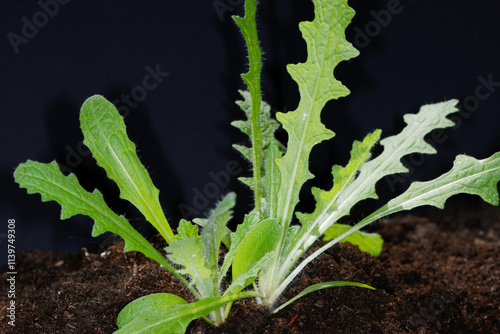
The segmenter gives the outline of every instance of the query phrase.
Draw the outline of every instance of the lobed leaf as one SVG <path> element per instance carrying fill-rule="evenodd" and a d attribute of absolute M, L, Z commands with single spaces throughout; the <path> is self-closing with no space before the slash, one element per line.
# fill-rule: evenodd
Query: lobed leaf
<path fill-rule="evenodd" d="M 122 237 L 125 242 L 124 251 L 138 251 L 160 264 L 179 278 L 182 282 L 187 283 L 182 276 L 178 275 L 168 261 L 139 233 L 135 230 L 125 218 L 114 213 L 106 204 L 101 193 L 97 190 L 91 193 L 83 188 L 74 174 L 64 176 L 55 161 L 48 164 L 28 160 L 17 167 L 14 174 L 15 181 L 23 188 L 27 188 L 28 194 L 39 193 L 43 201 L 55 201 L 61 205 L 61 219 L 66 219 L 79 214 L 87 215 L 94 220 L 92 236 L 98 236 L 106 232 L 114 233 Z"/>
<path fill-rule="evenodd" d="M 262 148 L 261 109 L 261 102 L 262 98 L 261 89 L 261 52 L 257 33 L 256 20 L 257 0 L 245 0 L 245 17 L 241 18 L 233 15 L 233 19 L 240 29 L 244 37 L 248 51 L 249 63 L 249 71 L 241 76 L 247 85 L 251 98 L 251 111 L 248 117 L 250 122 L 251 130 L 250 135 L 252 144 L 251 149 L 251 157 L 253 172 L 253 189 L 256 209 L 260 211 L 261 188 Z"/>
<path fill-rule="evenodd" d="M 165 249 L 168 259 L 178 265 L 184 266 L 182 268 L 177 270 L 176 273 L 182 275 L 186 275 L 190 278 L 189 286 L 192 287 L 194 286 L 202 298 L 212 297 L 214 288 L 211 277 L 212 273 L 210 269 L 206 267 L 203 245 L 200 236 L 177 241 L 168 245 Z"/>
<path fill-rule="evenodd" d="M 333 72 L 336 66 L 342 61 L 348 60 L 360 54 L 350 43 L 346 41 L 344 31 L 355 13 L 347 4 L 347 0 L 333 1 L 327 1 L 313 0 L 315 9 L 315 17 L 313 22 L 301 22 L 299 26 L 307 45 L 308 57 L 306 63 L 287 65 L 288 72 L 299 86 L 300 100 L 297 110 L 287 113 L 278 113 L 277 118 L 282 124 L 288 135 L 287 151 L 284 156 L 277 161 L 281 179 L 278 200 L 277 218 L 282 226 L 287 227 L 290 222 L 294 208 L 299 200 L 299 192 L 305 182 L 313 176 L 308 169 L 308 161 L 311 150 L 317 143 L 333 137 L 334 133 L 326 128 L 321 122 L 320 113 L 326 103 L 330 100 L 348 95 L 349 90 L 333 77 Z"/>
<path fill-rule="evenodd" d="M 450 171 L 433 180 L 424 182 L 414 182 L 410 186 L 404 193 L 391 200 L 383 207 L 364 220 L 370 220 L 381 215 L 386 215 L 405 210 L 410 210 L 417 207 L 428 205 L 443 209 L 447 199 L 454 195 L 462 193 L 480 196 L 484 201 L 494 205 L 499 205 L 499 197 L 497 185 L 500 180 L 500 151 L 486 159 L 480 160 L 464 155 L 458 155 L 454 161 L 454 165 Z"/>
<path fill-rule="evenodd" d="M 375 158 L 367 162 L 361 167 L 359 176 L 340 193 L 337 200 L 339 204 L 337 210 L 325 218 L 320 226 L 320 233 L 323 233 L 329 226 L 342 217 L 349 214 L 351 208 L 357 203 L 367 198 L 377 199 L 375 188 L 376 183 L 384 177 L 392 174 L 408 172 L 408 169 L 401 163 L 401 158 L 409 154 L 418 153 L 433 154 L 437 151 L 423 139 L 432 130 L 454 126 L 454 122 L 448 119 L 447 116 L 457 111 L 456 104 L 459 102 L 456 100 L 449 101 L 422 106 L 417 114 L 408 114 L 404 115 L 404 119 L 407 125 L 398 135 L 388 137 L 380 141 L 381 144 L 384 148 L 383 152 Z"/>

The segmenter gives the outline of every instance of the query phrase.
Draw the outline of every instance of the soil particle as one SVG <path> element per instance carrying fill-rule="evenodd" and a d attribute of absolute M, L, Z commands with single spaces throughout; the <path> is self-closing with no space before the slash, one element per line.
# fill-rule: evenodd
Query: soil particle
<path fill-rule="evenodd" d="M 376 287 L 375 291 L 353 287 L 344 287 L 318 291 L 305 296 L 276 314 L 268 313 L 252 299 L 238 301 L 233 306 L 229 321 L 217 328 L 213 328 L 201 320 L 194 321 L 188 328 L 189 333 L 451 333 L 500 333 L 500 208 L 482 205 L 470 208 L 463 207 L 432 213 L 426 217 L 402 216 L 380 221 L 377 227 L 385 241 L 383 252 L 377 259 L 348 244 L 340 244 L 324 253 L 306 269 L 284 294 L 280 302 L 284 302 L 311 284 L 337 280 L 361 282 Z M 116 316 L 125 305 L 137 298 L 151 293 L 164 292 L 174 293 L 190 301 L 194 301 L 188 292 L 172 275 L 155 263 L 136 252 L 122 253 L 123 244 L 118 243 L 96 254 L 90 254 L 84 250 L 79 254 L 45 252 L 24 249 L 17 254 L 16 299 L 16 327 L 7 326 L 7 284 L 1 284 L 0 304 L 4 311 L 0 315 L 1 333 L 111 333 L 116 330 Z M 0 277 L 4 283 L 8 277 L 4 272 Z M 158 240 L 152 242 L 160 248 Z"/>

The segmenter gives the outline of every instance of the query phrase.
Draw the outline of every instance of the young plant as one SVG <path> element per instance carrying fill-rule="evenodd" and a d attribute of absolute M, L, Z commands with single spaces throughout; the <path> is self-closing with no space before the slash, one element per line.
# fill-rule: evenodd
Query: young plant
<path fill-rule="evenodd" d="M 315 209 L 310 213 L 295 212 L 301 190 L 305 182 L 313 177 L 308 167 L 310 153 L 315 145 L 334 136 L 321 122 L 321 112 L 327 101 L 348 95 L 349 90 L 333 76 L 334 69 L 340 62 L 356 57 L 359 53 L 345 38 L 344 31 L 355 13 L 344 0 L 314 0 L 315 16 L 313 22 L 302 22 L 299 27 L 307 44 L 308 57 L 305 63 L 287 65 L 288 72 L 299 87 L 300 101 L 296 110 L 286 113 L 277 113 L 277 119 L 289 135 L 285 150 L 274 138 L 275 126 L 261 106 L 261 93 L 259 89 L 260 51 L 256 37 L 242 29 L 249 50 L 250 70 L 244 78 L 251 92 L 245 95 L 245 102 L 242 106 L 248 117 L 247 123 L 235 123 L 241 130 L 250 136 L 251 147 L 236 146 L 253 165 L 253 179 L 242 179 L 254 191 L 255 209 L 263 219 L 275 219 L 276 225 L 273 229 L 280 234 L 277 246 L 273 251 L 272 260 L 264 266 L 255 287 L 263 296 L 262 301 L 267 308 L 277 312 L 305 294 L 324 288 L 347 285 L 369 287 L 363 284 L 348 282 L 327 282 L 313 285 L 277 308 L 276 304 L 281 294 L 306 265 L 330 247 L 348 237 L 363 238 L 359 230 L 369 224 L 390 214 L 426 205 L 442 208 L 449 197 L 461 193 L 480 195 L 488 203 L 498 205 L 497 183 L 500 179 L 500 152 L 482 160 L 462 155 L 457 156 L 453 168 L 448 172 L 433 180 L 425 182 L 415 182 L 404 192 L 353 226 L 340 225 L 336 222 L 349 214 L 352 206 L 365 199 L 376 199 L 375 184 L 387 175 L 408 172 L 400 158 L 414 153 L 433 154 L 436 150 L 423 139 L 432 130 L 450 127 L 456 125 L 446 117 L 457 111 L 457 99 L 423 106 L 417 114 L 407 114 L 403 117 L 407 125 L 399 134 L 380 140 L 383 149 L 381 154 L 372 159 L 371 151 L 380 139 L 381 131 L 376 129 L 362 140 L 353 142 L 350 161 L 344 166 L 332 166 L 333 187 L 328 190 L 313 188 L 312 193 L 316 201 Z M 311 254 L 305 253 L 322 234 L 328 242 Z M 260 119 L 255 115 L 260 107 Z M 260 149 L 261 157 L 254 157 Z"/>
<path fill-rule="evenodd" d="M 277 114 L 277 121 L 271 117 L 269 105 L 262 101 L 260 82 L 261 70 L 261 52 L 256 29 L 256 0 L 246 0 L 245 17 L 234 17 L 245 39 L 249 57 L 249 72 L 242 75 L 249 91 L 241 91 L 243 100 L 237 102 L 248 118 L 232 124 L 250 137 L 250 146 L 234 145 L 252 165 L 252 176 L 240 179 L 254 191 L 254 206 L 234 232 L 227 228 L 236 199 L 235 193 L 228 193 L 204 219 L 182 220 L 174 234 L 159 204 L 158 191 L 136 153 L 135 145 L 129 140 L 123 119 L 113 105 L 101 96 L 96 95 L 86 100 L 81 109 L 80 120 L 85 145 L 89 147 L 96 162 L 119 187 L 120 197 L 131 202 L 158 231 L 168 243 L 164 257 L 123 218 L 108 208 L 100 191 L 87 192 L 79 183 L 75 175 L 63 175 L 55 161 L 48 164 L 31 161 L 19 165 L 14 174 L 16 182 L 30 193 L 40 193 L 43 201 L 57 201 L 61 206 L 61 220 L 82 213 L 94 219 L 93 236 L 108 232 L 120 235 L 125 242 L 124 251 L 138 251 L 160 264 L 186 285 L 197 301 L 192 303 L 172 294 L 160 293 L 142 297 L 128 304 L 117 317 L 118 333 L 171 333 L 184 332 L 191 321 L 200 317 L 212 325 L 218 325 L 226 320 L 233 302 L 242 298 L 256 297 L 267 308 L 276 312 L 308 293 L 321 289 L 340 286 L 370 287 L 361 283 L 334 281 L 312 285 L 282 305 L 276 305 L 280 296 L 307 264 L 336 243 L 346 240 L 375 255 L 381 252 L 380 236 L 363 233 L 360 229 L 384 216 L 425 205 L 442 208 L 449 197 L 459 193 L 477 194 L 489 203 L 498 205 L 497 183 L 500 179 L 500 152 L 482 161 L 461 154 L 450 171 L 431 181 L 413 183 L 407 190 L 353 226 L 337 224 L 339 219 L 348 215 L 353 206 L 364 199 L 377 198 L 374 185 L 387 175 L 408 171 L 401 162 L 402 157 L 415 153 L 435 153 L 434 148 L 425 142 L 424 137 L 434 129 L 450 127 L 455 124 L 446 117 L 457 110 L 455 100 L 423 106 L 418 113 L 404 115 L 406 127 L 397 135 L 380 140 L 383 150 L 378 156 L 371 158 L 372 148 L 379 142 L 381 131 L 376 129 L 362 140 L 353 142 L 350 161 L 345 166 L 332 166 L 333 187 L 329 190 L 311 189 L 317 204 L 311 213 L 294 212 L 304 183 L 313 177 L 308 167 L 310 153 L 315 145 L 334 136 L 321 122 L 321 112 L 327 101 L 348 95 L 349 90 L 332 76 L 337 64 L 360 54 L 345 38 L 344 31 L 355 13 L 344 0 L 314 0 L 315 16 L 313 22 L 302 22 L 299 27 L 307 44 L 308 57 L 305 63 L 288 65 L 288 72 L 299 87 L 300 101 L 295 111 Z M 276 139 L 275 132 L 281 124 L 289 135 L 286 147 Z M 326 242 L 311 255 L 306 252 L 323 234 Z M 222 245 L 227 249 L 224 258 L 220 261 Z"/>

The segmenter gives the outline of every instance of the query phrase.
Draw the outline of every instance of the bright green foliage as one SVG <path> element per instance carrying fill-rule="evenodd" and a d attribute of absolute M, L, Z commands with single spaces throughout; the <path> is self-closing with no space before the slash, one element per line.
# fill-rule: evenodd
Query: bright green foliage
<path fill-rule="evenodd" d="M 355 57 L 360 53 L 345 39 L 344 31 L 354 15 L 354 11 L 347 5 L 347 1 L 326 1 L 314 0 L 315 14 L 314 22 L 301 22 L 299 27 L 307 44 L 308 57 L 305 63 L 290 65 L 287 68 L 292 78 L 299 85 L 300 101 L 296 110 L 288 113 L 278 113 L 276 117 L 288 134 L 288 143 L 285 155 L 277 161 L 281 176 L 277 212 L 277 219 L 283 227 L 288 226 L 292 217 L 293 210 L 299 199 L 299 193 L 304 182 L 313 177 L 308 168 L 309 155 L 313 147 L 321 141 L 332 138 L 334 134 L 321 123 L 320 114 L 324 106 L 329 100 L 338 98 L 349 94 L 349 90 L 333 77 L 333 70 L 341 62 Z"/>
<path fill-rule="evenodd" d="M 124 326 L 136 317 L 139 316 L 141 317 L 164 312 L 177 305 L 184 305 L 189 303 L 179 296 L 167 293 L 157 293 L 141 297 L 128 304 L 120 312 L 117 318 L 117 324 L 118 328 L 122 328 Z"/>
<path fill-rule="evenodd" d="M 257 34 L 256 17 L 257 4 L 256 0 L 245 0 L 245 18 L 233 16 L 233 19 L 240 29 L 244 37 L 249 55 L 249 71 L 241 76 L 247 85 L 251 98 L 251 111 L 248 116 L 251 127 L 250 135 L 252 143 L 251 148 L 251 158 L 253 170 L 253 186 L 255 206 L 257 211 L 260 211 L 260 204 L 262 191 L 261 186 L 262 150 L 262 145 L 261 110 L 261 87 L 260 83 L 261 69 L 261 51 Z"/>
<path fill-rule="evenodd" d="M 210 312 L 217 309 L 226 304 L 231 303 L 239 299 L 251 297 L 257 295 L 252 291 L 248 291 L 242 293 L 213 298 L 209 298 L 189 304 L 180 303 L 173 305 L 169 303 L 164 306 L 159 308 L 160 311 L 147 314 L 139 311 L 142 304 L 138 304 L 137 307 L 132 307 L 128 313 L 131 317 L 122 317 L 122 327 L 114 334 L 139 334 L 141 333 L 148 334 L 181 333 L 185 333 L 186 329 L 190 322 L 205 315 Z M 133 316 L 135 311 L 140 312 L 137 316 Z M 146 304 L 150 300 L 145 300 Z"/>
<path fill-rule="evenodd" d="M 342 243 L 347 242 L 358 246 L 360 250 L 368 253 L 373 256 L 378 257 L 382 251 L 383 241 L 382 237 L 377 233 L 370 233 L 358 231 L 339 241 Z M 336 223 L 329 228 L 325 231 L 323 241 L 327 242 L 350 230 L 352 226 Z"/>
<path fill-rule="evenodd" d="M 109 178 L 116 182 L 120 189 L 120 197 L 129 201 L 137 207 L 146 218 L 162 235 L 169 243 L 174 241 L 174 236 L 159 204 L 159 191 L 153 184 L 147 171 L 138 158 L 135 145 L 128 138 L 123 118 L 118 112 L 115 106 L 101 96 L 95 95 L 86 100 L 81 109 L 80 118 L 81 128 L 84 135 L 84 144 L 89 147 L 98 165 L 105 169 Z"/>
<path fill-rule="evenodd" d="M 252 228 L 245 236 L 245 237 L 239 245 L 233 261 L 233 268 L 232 272 L 233 280 L 236 280 L 241 275 L 245 274 L 249 268 L 261 259 L 268 253 L 274 250 L 282 233 L 282 229 L 275 219 L 270 218 L 261 221 Z"/>
<path fill-rule="evenodd" d="M 302 22 L 299 27 L 306 43 L 308 56 L 306 62 L 287 66 L 288 72 L 298 85 L 300 100 L 295 111 L 276 114 L 288 136 L 286 148 L 274 136 L 280 124 L 272 118 L 269 105 L 262 101 L 261 86 L 261 55 L 256 26 L 256 0 L 245 0 L 245 18 L 234 17 L 245 38 L 249 60 L 249 72 L 242 75 L 249 91 L 239 91 L 244 100 L 236 101 L 248 119 L 231 123 L 250 137 L 250 146 L 234 145 L 252 165 L 252 177 L 240 179 L 254 192 L 254 206 L 233 233 L 227 226 L 232 217 L 237 195 L 228 192 L 203 219 L 180 220 L 176 236 L 172 231 L 159 204 L 158 191 L 137 156 L 135 146 L 128 138 L 124 122 L 115 107 L 101 96 L 93 96 L 84 103 L 80 116 L 85 145 L 89 147 L 97 163 L 119 187 L 121 197 L 134 204 L 167 241 L 166 258 L 147 242 L 124 218 L 110 211 L 98 189 L 91 193 L 82 188 L 74 174 L 64 176 L 55 162 L 46 164 L 30 161 L 19 165 L 14 174 L 16 182 L 30 193 L 40 193 L 43 201 L 57 201 L 61 206 L 61 220 L 82 213 L 95 221 L 92 236 L 110 232 L 120 235 L 125 241 L 125 251 L 138 251 L 162 265 L 184 283 L 197 300 L 191 304 L 179 297 L 167 293 L 149 295 L 133 301 L 122 310 L 117 321 L 118 333 L 183 333 L 192 320 L 201 318 L 213 325 L 218 325 L 227 319 L 233 302 L 242 298 L 258 297 L 264 306 L 277 312 L 302 296 L 321 289 L 342 286 L 373 288 L 361 283 L 339 281 L 321 283 L 310 286 L 277 308 L 275 304 L 283 292 L 311 261 L 338 242 L 350 242 L 377 257 L 383 244 L 380 236 L 359 231 L 365 226 L 388 215 L 426 205 L 442 208 L 449 197 L 462 193 L 477 195 L 487 202 L 498 206 L 499 198 L 497 185 L 500 180 L 500 152 L 482 160 L 459 154 L 450 171 L 431 181 L 413 183 L 407 190 L 352 226 L 338 224 L 339 219 L 349 215 L 355 204 L 367 199 L 377 199 L 376 184 L 387 175 L 407 172 L 400 159 L 410 154 L 433 154 L 437 151 L 423 139 L 432 131 L 455 126 L 448 116 L 456 111 L 457 99 L 423 106 L 418 113 L 403 115 L 406 125 L 400 133 L 380 140 L 382 153 L 372 158 L 372 150 L 379 141 L 382 132 L 376 129 L 362 140 L 353 143 L 349 162 L 344 166 L 334 165 L 331 170 L 333 185 L 329 190 L 311 188 L 316 204 L 311 213 L 294 213 L 303 185 L 314 176 L 309 170 L 309 157 L 315 145 L 335 135 L 321 123 L 321 112 L 327 102 L 347 95 L 350 91 L 333 76 L 335 67 L 341 62 L 357 56 L 358 52 L 345 38 L 345 30 L 354 15 L 346 0 L 314 0 L 315 16 L 313 22 Z M 325 243 L 311 254 L 307 251 L 322 236 Z M 222 247 L 227 249 L 221 264 Z M 243 291 L 251 286 L 255 291 Z"/>
<path fill-rule="evenodd" d="M 166 259 L 137 232 L 123 216 L 119 216 L 110 209 L 104 201 L 102 193 L 95 189 L 93 193 L 87 192 L 79 183 L 74 173 L 64 177 L 55 161 L 48 164 L 28 160 L 27 162 L 19 165 L 14 174 L 15 181 L 22 187 L 27 189 L 29 194 L 39 193 L 44 201 L 57 201 L 61 206 L 61 219 L 66 219 L 79 214 L 87 215 L 95 221 L 91 236 L 98 236 L 106 232 L 110 232 L 120 235 L 125 241 L 124 251 L 139 251 L 160 264 L 174 274 L 175 270 Z M 176 274 L 181 280 L 185 282 L 183 278 Z"/>

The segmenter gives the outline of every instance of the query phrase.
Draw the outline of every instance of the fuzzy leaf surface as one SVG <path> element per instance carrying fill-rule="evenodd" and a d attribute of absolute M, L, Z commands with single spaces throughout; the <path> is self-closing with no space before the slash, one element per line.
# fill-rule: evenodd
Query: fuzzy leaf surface
<path fill-rule="evenodd" d="M 233 281 L 236 281 L 240 275 L 244 275 L 251 267 L 268 253 L 274 250 L 279 241 L 282 231 L 282 227 L 277 223 L 276 219 L 269 218 L 261 221 L 245 234 L 244 238 L 239 245 L 233 261 L 232 271 Z"/>
<path fill-rule="evenodd" d="M 171 272 L 175 274 L 175 270 L 170 264 L 141 234 L 137 232 L 123 216 L 119 216 L 112 211 L 105 202 L 101 193 L 97 190 L 91 193 L 83 189 L 74 173 L 66 176 L 60 171 L 58 164 L 54 161 L 48 164 L 29 160 L 17 167 L 14 174 L 15 180 L 22 188 L 26 188 L 29 194 L 37 193 L 41 195 L 42 201 L 55 201 L 61 205 L 61 219 L 66 219 L 79 214 L 87 215 L 94 220 L 92 236 L 98 236 L 106 232 L 114 233 L 122 237 L 125 242 L 124 251 L 138 251 L 162 265 Z M 176 274 L 184 282 L 183 278 Z"/>
<path fill-rule="evenodd" d="M 177 241 L 168 245 L 165 249 L 168 259 L 177 264 L 184 267 L 175 271 L 179 274 L 186 275 L 190 278 L 189 287 L 195 286 L 202 298 L 212 297 L 213 291 L 214 289 L 211 277 L 212 272 L 206 265 L 205 256 L 202 242 L 200 237 L 194 237 Z"/>
<path fill-rule="evenodd" d="M 381 214 L 385 215 L 426 205 L 433 206 L 442 209 L 447 199 L 454 195 L 462 193 L 480 196 L 484 201 L 493 205 L 499 205 L 499 197 L 497 185 L 500 180 L 500 152 L 499 152 L 486 159 L 478 160 L 472 157 L 464 155 L 458 155 L 451 170 L 437 178 L 430 181 L 412 183 L 408 189 L 402 194 L 388 202 L 385 206 L 372 215 L 380 216 Z"/>
<path fill-rule="evenodd" d="M 284 156 L 277 161 L 281 178 L 278 202 L 277 218 L 280 224 L 285 227 L 289 226 L 295 206 L 299 200 L 299 192 L 305 182 L 313 176 L 308 169 L 308 161 L 311 150 L 317 143 L 333 137 L 334 133 L 326 128 L 321 122 L 320 114 L 326 103 L 330 100 L 349 95 L 349 90 L 333 77 L 333 71 L 340 62 L 356 57 L 359 53 L 345 38 L 345 30 L 355 13 L 347 4 L 347 0 L 326 1 L 314 0 L 315 16 L 313 22 L 300 22 L 299 27 L 307 46 L 308 57 L 305 63 L 294 64 L 288 65 L 287 69 L 293 80 L 298 84 L 300 95 L 300 101 L 296 110 L 288 113 L 278 113 L 277 118 L 288 134 L 287 150 Z"/>
<path fill-rule="evenodd" d="M 246 0 L 244 5 L 245 9 L 245 17 L 241 17 L 233 16 L 233 19 L 240 29 L 244 37 L 247 47 L 249 62 L 249 71 L 241 76 L 247 85 L 251 98 L 251 111 L 249 117 L 251 128 L 250 136 L 252 144 L 251 149 L 251 153 L 253 173 L 253 189 L 255 201 L 255 208 L 260 211 L 261 188 L 262 150 L 262 136 L 261 121 L 260 117 L 261 113 L 261 102 L 262 98 L 261 89 L 261 51 L 258 38 L 256 22 L 257 0 Z"/>
<path fill-rule="evenodd" d="M 423 138 L 433 130 L 450 127 L 454 126 L 454 122 L 448 119 L 447 116 L 457 111 L 456 105 L 459 101 L 455 100 L 449 101 L 422 106 L 417 114 L 405 114 L 404 119 L 407 125 L 398 135 L 388 137 L 381 140 L 380 144 L 385 148 L 379 156 L 365 163 L 360 169 L 359 176 L 345 188 L 341 192 L 338 196 L 337 201 L 339 204 L 336 210 L 325 217 L 320 225 L 319 232 L 322 233 L 332 224 L 342 217 L 348 215 L 351 209 L 356 203 L 369 198 L 378 199 L 375 190 L 376 183 L 384 177 L 392 174 L 408 172 L 408 169 L 401 163 L 401 158 L 407 155 L 415 153 L 433 154 L 437 151 L 423 139 Z"/>
<path fill-rule="evenodd" d="M 81 109 L 80 118 L 81 128 L 84 135 L 84 144 L 91 150 L 92 154 L 98 165 L 104 169 L 109 177 L 117 184 L 120 190 L 120 197 L 129 201 L 140 210 L 145 217 L 161 234 L 169 244 L 174 241 L 174 236 L 161 208 L 159 201 L 159 191 L 154 185 L 147 171 L 138 158 L 135 144 L 130 141 L 126 132 L 126 128 L 123 118 L 119 113 L 114 105 L 101 96 L 95 95 L 86 100 Z"/>
<path fill-rule="evenodd" d="M 257 224 L 261 221 L 259 212 L 253 211 L 246 215 L 243 222 L 237 226 L 237 230 L 233 233 L 231 233 L 231 245 L 226 255 L 225 255 L 223 264 L 220 271 L 219 282 L 219 286 L 223 278 L 224 278 L 233 262 L 236 252 L 240 244 L 243 240 L 247 233 Z"/>

